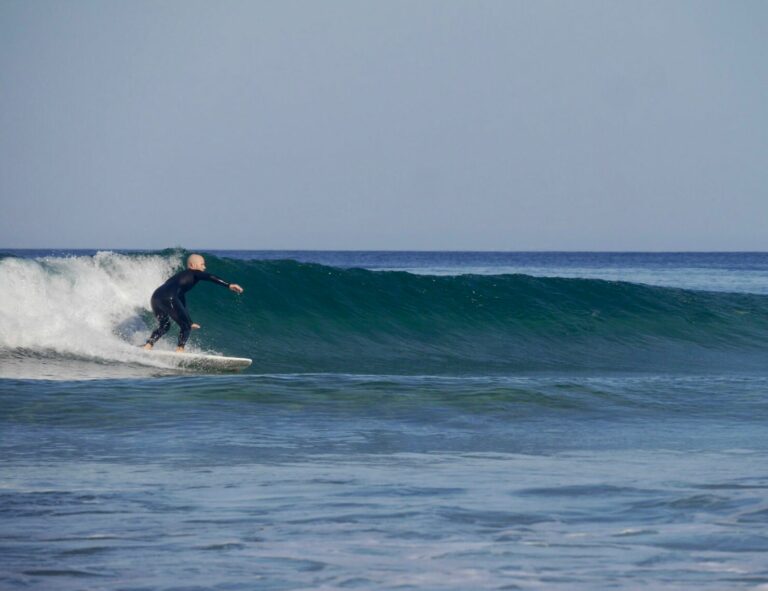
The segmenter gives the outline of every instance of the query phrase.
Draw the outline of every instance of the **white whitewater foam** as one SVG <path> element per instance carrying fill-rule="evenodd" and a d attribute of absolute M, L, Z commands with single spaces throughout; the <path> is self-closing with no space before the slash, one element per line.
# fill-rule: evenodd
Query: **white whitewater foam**
<path fill-rule="evenodd" d="M 22 350 L 45 355 L 49 352 L 98 359 L 145 362 L 147 356 L 136 348 L 149 334 L 139 315 L 150 309 L 149 300 L 153 291 L 167 279 L 180 264 L 180 255 L 161 256 L 157 255 L 131 256 L 105 251 L 92 256 L 48 257 L 36 259 L 8 258 L 0 260 L 0 348 L 7 351 Z"/>

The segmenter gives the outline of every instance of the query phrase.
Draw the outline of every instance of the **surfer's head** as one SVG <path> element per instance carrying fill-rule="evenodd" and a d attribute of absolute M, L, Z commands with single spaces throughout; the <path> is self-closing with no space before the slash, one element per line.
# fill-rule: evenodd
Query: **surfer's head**
<path fill-rule="evenodd" d="M 187 260 L 187 268 L 190 270 L 205 271 L 206 266 L 204 258 L 198 254 L 191 254 Z"/>

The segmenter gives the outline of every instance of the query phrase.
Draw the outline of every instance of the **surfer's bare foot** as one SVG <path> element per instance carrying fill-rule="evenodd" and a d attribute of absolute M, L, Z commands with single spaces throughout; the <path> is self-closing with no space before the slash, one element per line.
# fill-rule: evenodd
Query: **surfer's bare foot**
<path fill-rule="evenodd" d="M 176 353 L 183 353 L 184 351 L 184 347 L 177 347 L 176 349 Z"/>
<path fill-rule="evenodd" d="M 153 346 L 152 344 L 148 343 L 147 343 L 142 347 L 146 350 L 152 350 Z"/>
<path fill-rule="evenodd" d="M 195 323 L 194 322 L 191 326 L 192 329 L 199 329 L 201 328 L 199 324 Z"/>

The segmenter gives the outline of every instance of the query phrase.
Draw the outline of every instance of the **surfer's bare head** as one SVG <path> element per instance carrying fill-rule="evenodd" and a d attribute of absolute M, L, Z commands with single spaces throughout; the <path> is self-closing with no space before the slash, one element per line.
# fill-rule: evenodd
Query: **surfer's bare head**
<path fill-rule="evenodd" d="M 187 260 L 187 268 L 190 270 L 205 271 L 206 266 L 204 258 L 198 254 L 190 254 Z"/>

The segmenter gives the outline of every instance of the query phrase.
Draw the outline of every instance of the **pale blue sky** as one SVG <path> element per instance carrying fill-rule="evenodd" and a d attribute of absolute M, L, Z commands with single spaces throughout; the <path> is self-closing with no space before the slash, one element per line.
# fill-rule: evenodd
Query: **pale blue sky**
<path fill-rule="evenodd" d="M 742 1 L 362 1 L 19 1 L 0 0 L 0 247 L 20 247 L 325 249 L 768 250 L 768 1 Z"/>

